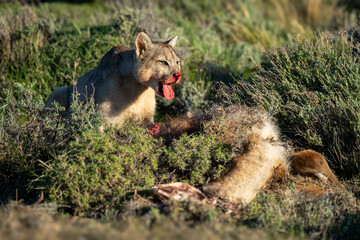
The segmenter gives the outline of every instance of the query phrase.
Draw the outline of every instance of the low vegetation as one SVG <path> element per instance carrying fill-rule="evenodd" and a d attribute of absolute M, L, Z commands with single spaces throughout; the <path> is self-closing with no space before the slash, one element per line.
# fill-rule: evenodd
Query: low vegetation
<path fill-rule="evenodd" d="M 250 78 L 240 78 L 228 86 L 224 86 L 219 93 L 225 102 L 234 103 L 240 102 L 244 104 L 255 105 L 260 105 L 274 116 L 281 128 L 283 133 L 300 147 L 314 149 L 325 154 L 328 158 L 332 167 L 340 176 L 347 177 L 356 176 L 359 171 L 359 164 L 360 134 L 359 130 L 360 114 L 360 99 L 359 94 L 360 86 L 359 57 L 357 44 L 351 40 L 351 36 L 346 36 L 342 33 L 338 36 L 321 34 L 313 40 L 305 39 L 299 39 L 292 45 L 288 47 L 277 47 L 266 53 L 264 60 Z"/>
<path fill-rule="evenodd" d="M 0 238 L 25 238 L 30 235 L 42 239 L 115 238 L 128 237 L 206 239 L 250 237 L 255 238 L 287 239 L 358 238 L 360 226 L 359 208 L 360 86 L 358 32 L 354 27 L 359 16 L 358 7 L 350 1 L 307 0 L 187 1 L 114 1 L 108 0 L 81 4 L 53 2 L 30 5 L 18 3 L 0 3 L 0 85 L 3 90 L 0 95 Z M 177 50 L 182 57 L 182 83 L 175 88 L 175 100 L 168 101 L 158 98 L 156 121 L 160 122 L 188 111 L 208 108 L 215 104 L 242 104 L 262 107 L 272 115 L 286 140 L 300 148 L 311 148 L 323 153 L 350 193 L 341 195 L 332 193 L 310 201 L 294 190 L 297 179 L 289 178 L 284 182 L 273 182 L 246 208 L 231 211 L 225 207 L 213 208 L 186 203 L 160 204 L 149 191 L 154 184 L 181 181 L 199 187 L 222 174 L 231 164 L 231 151 L 227 146 L 217 141 L 217 136 L 206 130 L 196 134 L 182 136 L 169 143 L 152 137 L 147 130 L 132 123 L 99 131 L 102 122 L 91 100 L 85 105 L 74 102 L 71 119 L 63 117 L 61 106 L 43 113 L 44 102 L 52 90 L 61 85 L 70 85 L 86 72 L 95 67 L 103 55 L 114 45 L 134 46 L 135 35 L 143 30 L 155 39 L 167 39 L 175 35 L 179 36 Z M 42 192 L 45 196 L 42 202 L 37 202 Z"/>

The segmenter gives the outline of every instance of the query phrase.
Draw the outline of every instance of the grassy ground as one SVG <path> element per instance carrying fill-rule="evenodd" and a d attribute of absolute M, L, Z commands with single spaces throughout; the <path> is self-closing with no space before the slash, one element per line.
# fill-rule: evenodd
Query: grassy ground
<path fill-rule="evenodd" d="M 199 1 L 109 1 L 80 4 L 53 2 L 30 5 L 15 3 L 0 3 L 0 86 L 4 89 L 0 94 L 0 238 L 16 238 L 25 239 L 31 236 L 41 239 L 55 238 L 61 239 L 130 237 L 195 239 L 244 238 L 284 238 L 289 239 L 358 238 L 360 226 L 360 212 L 358 201 L 360 194 L 359 166 L 360 134 L 360 83 L 358 38 L 359 32 L 353 28 L 358 20 L 358 6 L 350 1 L 231 0 Z M 353 196 L 332 194 L 310 201 L 293 190 L 299 179 L 289 177 L 288 181 L 271 184 L 245 209 L 230 212 L 222 208 L 210 208 L 184 203 L 159 204 L 148 190 L 155 184 L 173 181 L 182 181 L 198 186 L 220 175 L 229 165 L 230 149 L 216 140 L 216 136 L 206 131 L 198 135 L 182 136 L 170 145 L 149 136 L 145 130 L 131 123 L 120 129 L 106 129 L 105 134 L 97 131 L 101 121 L 92 104 L 73 106 L 74 118 L 70 124 L 60 117 L 59 109 L 55 109 L 45 118 L 41 115 L 44 102 L 53 89 L 62 85 L 69 85 L 97 65 L 102 56 L 114 45 L 134 46 L 135 35 L 144 30 L 154 39 L 165 40 L 175 35 L 179 36 L 177 51 L 182 56 L 183 81 L 175 90 L 176 98 L 171 101 L 158 100 L 156 120 L 161 122 L 167 114 L 173 117 L 191 110 L 207 108 L 215 104 L 229 104 L 240 103 L 264 108 L 273 116 L 286 140 L 298 147 L 315 149 L 326 156 L 331 166 Z M 33 205 L 42 191 L 46 194 L 43 203 Z"/>

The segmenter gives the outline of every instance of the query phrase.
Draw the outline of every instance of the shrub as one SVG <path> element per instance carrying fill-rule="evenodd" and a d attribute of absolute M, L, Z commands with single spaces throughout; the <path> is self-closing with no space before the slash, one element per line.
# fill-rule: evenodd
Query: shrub
<path fill-rule="evenodd" d="M 5 91 L 5 97 L 0 99 L 0 148 L 3 149 L 0 154 L 0 178 L 2 179 L 0 187 L 1 197 L 1 201 L 6 201 L 9 196 L 13 196 L 16 188 L 20 188 L 20 193 L 21 197 L 26 198 L 30 185 L 38 185 L 33 180 L 43 173 L 39 163 L 44 163 L 51 159 L 56 151 L 63 149 L 67 146 L 68 141 L 74 138 L 83 131 L 99 127 L 101 123 L 100 116 L 95 110 L 92 100 L 87 105 L 81 104 L 77 101 L 73 104 L 73 117 L 70 126 L 68 120 L 63 118 L 61 106 L 56 107 L 45 114 L 43 112 L 43 100 L 36 98 L 31 86 L 25 86 L 22 84 L 15 84 L 16 95 L 11 88 Z"/>
<path fill-rule="evenodd" d="M 193 185 L 203 184 L 220 176 L 225 170 L 230 160 L 230 148 L 224 144 L 217 141 L 217 136 L 215 135 L 199 134 L 201 135 L 189 135 L 191 136 L 184 135 L 179 138 L 174 140 L 171 146 L 165 150 L 164 159 L 168 168 L 177 177 L 173 180 L 186 182 Z"/>
<path fill-rule="evenodd" d="M 156 184 L 174 181 L 186 181 L 192 184 L 203 184 L 208 180 L 219 176 L 225 169 L 225 165 L 229 160 L 230 151 L 223 145 L 216 142 L 214 136 L 205 136 L 201 134 L 197 136 L 189 136 L 185 135 L 176 140 L 169 146 L 164 146 L 161 139 L 154 139 L 147 130 L 134 124 L 127 123 L 118 129 L 114 128 L 106 128 L 103 133 L 96 129 L 87 130 L 78 135 L 62 150 L 55 153 L 53 158 L 43 164 L 44 172 L 40 179 L 43 183 L 43 187 L 49 189 L 49 195 L 51 199 L 59 203 L 68 204 L 79 214 L 103 213 L 107 209 L 115 207 L 121 207 L 125 200 L 136 191 L 148 190 Z"/>
<path fill-rule="evenodd" d="M 27 187 L 32 176 L 31 172 L 36 169 L 37 160 L 41 158 L 47 158 L 48 155 L 47 150 L 52 144 L 56 145 L 60 142 L 54 142 L 57 130 L 63 128 L 57 124 L 58 122 L 55 118 L 44 123 L 41 117 L 42 105 L 41 99 L 34 99 L 34 92 L 29 88 L 24 87 L 20 84 L 16 84 L 17 93 L 16 96 L 11 89 L 7 89 L 4 93 L 5 97 L 0 99 L 0 116 L 0 148 L 2 149 L 0 155 L 0 177 L 2 180 L 0 184 L 1 200 L 7 200 L 8 194 L 15 193 L 15 188 L 20 188 L 19 195 L 25 194 L 22 190 Z M 59 136 L 63 135 L 58 133 Z"/>
<path fill-rule="evenodd" d="M 161 150 L 161 142 L 155 139 L 144 129 L 128 124 L 117 132 L 114 128 L 106 129 L 103 133 L 98 130 L 91 130 L 82 132 L 77 138 L 70 142 L 68 147 L 57 154 L 55 158 L 45 164 L 46 168 L 43 177 L 50 178 L 50 183 L 49 194 L 51 199 L 59 203 L 69 204 L 81 214 L 87 211 L 102 210 L 116 206 L 119 207 L 127 192 L 131 191 L 148 189 L 155 184 L 155 177 L 154 173 L 157 169 L 157 159 L 162 151 L 156 151 L 159 146 Z"/>
<path fill-rule="evenodd" d="M 315 41 L 306 40 L 302 41 L 298 40 L 296 44 L 286 47 L 277 47 L 266 54 L 266 59 L 251 79 L 238 80 L 233 86 L 225 87 L 220 94 L 225 101 L 232 102 L 240 102 L 251 105 L 261 105 L 275 117 L 284 134 L 297 142 L 300 147 L 314 149 L 324 153 L 329 159 L 331 165 L 337 173 L 347 176 L 358 174 L 359 169 L 360 127 L 360 97 L 359 93 L 360 87 L 360 76 L 358 60 L 358 56 L 353 54 L 354 46 L 343 37 L 331 37 L 322 33 Z"/>

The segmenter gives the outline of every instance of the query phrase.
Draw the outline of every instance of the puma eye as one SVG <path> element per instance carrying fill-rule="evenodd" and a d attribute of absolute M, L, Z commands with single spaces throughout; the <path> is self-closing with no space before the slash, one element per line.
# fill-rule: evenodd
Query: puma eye
<path fill-rule="evenodd" d="M 179 65 L 180 63 L 180 61 L 176 61 L 176 64 Z"/>
<path fill-rule="evenodd" d="M 169 63 L 166 61 L 159 60 L 160 63 L 166 66 L 169 66 Z"/>

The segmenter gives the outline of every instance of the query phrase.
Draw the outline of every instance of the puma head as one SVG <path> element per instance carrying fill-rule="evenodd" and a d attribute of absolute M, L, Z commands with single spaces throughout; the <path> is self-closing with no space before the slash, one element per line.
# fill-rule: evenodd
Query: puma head
<path fill-rule="evenodd" d="M 137 81 L 144 85 L 151 87 L 159 95 L 169 100 L 173 99 L 175 95 L 173 90 L 171 84 L 180 82 L 181 76 L 180 60 L 174 49 L 178 37 L 176 36 L 164 42 L 152 42 L 148 35 L 142 32 L 137 35 L 135 42 L 136 67 L 134 69 L 134 75 Z"/>

